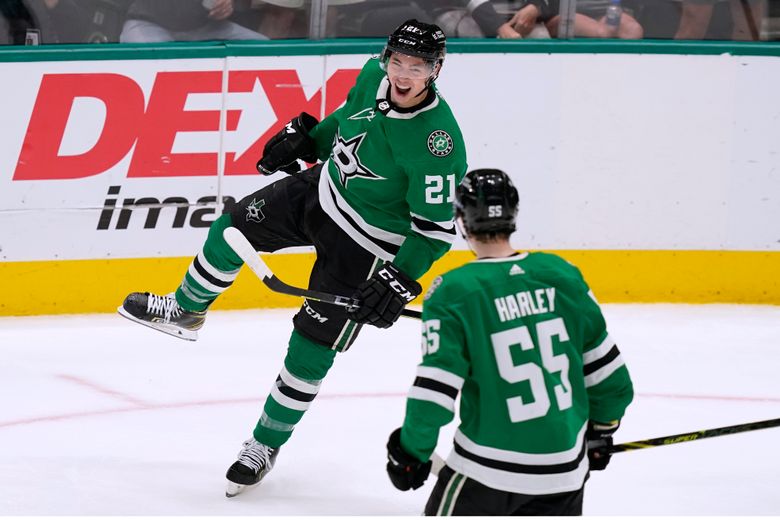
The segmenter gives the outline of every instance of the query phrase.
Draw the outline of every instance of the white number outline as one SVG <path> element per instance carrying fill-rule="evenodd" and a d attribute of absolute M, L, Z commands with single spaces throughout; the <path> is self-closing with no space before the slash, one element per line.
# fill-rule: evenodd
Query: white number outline
<path fill-rule="evenodd" d="M 423 322 L 422 341 L 422 352 L 423 356 L 435 353 L 439 348 L 440 343 L 439 340 L 440 338 L 438 332 L 440 330 L 441 324 L 440 319 L 432 319 Z"/>
<path fill-rule="evenodd" d="M 445 202 L 450 204 L 454 201 L 456 184 L 454 174 L 449 174 L 445 176 L 439 175 L 425 175 L 425 182 L 426 186 L 425 191 L 425 201 L 429 204 L 440 204 Z M 444 191 L 444 177 L 446 177 L 448 185 L 448 193 L 445 200 L 443 193 Z"/>
<path fill-rule="evenodd" d="M 511 347 L 518 344 L 523 351 L 533 350 L 535 346 L 527 326 L 522 326 L 491 334 L 491 340 L 500 376 L 510 384 L 529 381 L 533 402 L 526 403 L 518 396 L 506 399 L 510 420 L 514 423 L 521 422 L 545 416 L 549 411 L 551 403 L 544 381 L 544 373 L 538 364 L 531 362 L 515 365 L 511 355 Z M 570 364 L 567 354 L 554 354 L 552 338 L 557 336 L 560 342 L 569 342 L 569 336 L 562 318 L 560 317 L 536 323 L 536 329 L 543 368 L 551 374 L 560 373 L 560 383 L 553 387 L 558 409 L 562 411 L 572 407 L 572 389 L 568 372 Z"/>

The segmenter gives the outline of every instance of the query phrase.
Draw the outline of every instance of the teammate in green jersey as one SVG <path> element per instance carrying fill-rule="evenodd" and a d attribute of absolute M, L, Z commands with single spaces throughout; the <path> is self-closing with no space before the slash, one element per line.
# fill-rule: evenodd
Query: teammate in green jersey
<path fill-rule="evenodd" d="M 261 418 L 227 474 L 229 497 L 260 481 L 274 464 L 276 456 L 315 397 L 338 352 L 348 349 L 365 323 L 384 328 L 391 326 L 422 289 L 416 280 L 450 248 L 455 235 L 452 204 L 455 190 L 466 171 L 466 153 L 461 133 L 449 107 L 433 86 L 445 59 L 445 36 L 437 26 L 408 20 L 390 36 L 381 57 L 368 59 L 344 105 L 321 122 L 304 112 L 267 142 L 257 170 L 266 175 L 281 170 L 291 174 L 244 198 L 212 224 L 204 247 L 194 260 L 175 294 L 131 293 L 119 309 L 120 314 L 136 322 L 185 339 L 195 340 L 211 303 L 233 283 L 243 262 L 225 242 L 222 231 L 231 226 L 238 228 L 258 251 L 268 252 L 291 246 L 314 245 L 317 257 L 308 283 L 312 290 L 355 297 L 362 306 L 349 309 L 307 300 L 293 319 L 294 328 L 282 368 L 265 403 Z M 298 162 L 321 163 L 299 172 Z"/>
<path fill-rule="evenodd" d="M 478 259 L 435 279 L 424 298 L 422 347 L 424 356 L 408 396 L 404 425 L 393 432 L 389 439 L 387 471 L 393 484 L 401 490 L 420 487 L 428 476 L 440 428 L 454 418 L 456 396 L 461 392 L 460 423 L 454 437 L 454 445 L 425 508 L 425 515 L 581 515 L 584 483 L 590 470 L 603 470 L 608 462 L 612 436 L 633 396 L 632 382 L 616 345 L 609 335 L 600 308 L 578 269 L 556 255 L 543 253 L 517 253 L 508 240 L 514 230 L 519 195 L 506 174 L 500 170 L 484 169 L 469 172 L 456 192 L 456 218 Z"/>

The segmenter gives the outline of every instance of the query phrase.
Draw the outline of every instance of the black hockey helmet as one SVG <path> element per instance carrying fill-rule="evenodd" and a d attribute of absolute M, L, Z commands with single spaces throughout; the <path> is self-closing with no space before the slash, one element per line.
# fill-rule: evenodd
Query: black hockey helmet
<path fill-rule="evenodd" d="M 393 52 L 422 58 L 430 62 L 432 66 L 443 63 L 446 52 L 446 38 L 444 33 L 438 25 L 421 22 L 415 19 L 410 19 L 401 24 L 389 37 L 386 45 L 380 57 L 381 63 L 385 64 Z"/>
<path fill-rule="evenodd" d="M 519 197 L 518 192 L 508 175 L 500 169 L 477 169 L 468 172 L 456 190 L 454 207 L 456 216 L 461 218 L 466 231 L 469 235 L 500 233 L 510 234 L 516 230 L 515 219 L 517 214 Z"/>

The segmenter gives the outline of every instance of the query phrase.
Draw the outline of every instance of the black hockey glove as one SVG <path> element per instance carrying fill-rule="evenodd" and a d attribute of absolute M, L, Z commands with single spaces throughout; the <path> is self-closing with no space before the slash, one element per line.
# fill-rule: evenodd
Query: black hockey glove
<path fill-rule="evenodd" d="M 284 171 L 289 174 L 296 173 L 300 170 L 297 163 L 298 158 L 311 163 L 317 161 L 315 141 L 309 136 L 309 131 L 319 123 L 316 118 L 307 113 L 303 112 L 293 119 L 266 143 L 263 152 L 263 156 L 257 164 L 257 170 L 264 175 L 270 175 L 279 170 Z"/>
<path fill-rule="evenodd" d="M 359 323 L 367 323 L 380 328 L 388 328 L 399 318 L 404 307 L 418 296 L 422 289 L 420 284 L 406 276 L 393 264 L 388 262 L 358 287 L 352 298 L 361 301 L 361 307 L 348 309 L 348 318 Z"/>
<path fill-rule="evenodd" d="M 430 460 L 424 463 L 415 458 L 404 451 L 400 443 L 400 438 L 401 428 L 394 431 L 390 436 L 387 445 L 388 454 L 387 455 L 388 461 L 386 467 L 388 475 L 393 485 L 398 489 L 404 491 L 411 489 L 416 489 L 422 486 L 428 477 L 431 470 L 432 463 Z"/>
<path fill-rule="evenodd" d="M 587 445 L 587 453 L 590 465 L 590 470 L 595 471 L 600 471 L 605 469 L 609 463 L 611 458 L 610 448 L 613 446 L 613 435 L 617 430 L 620 424 L 620 420 L 607 424 L 589 421 L 586 433 Z"/>

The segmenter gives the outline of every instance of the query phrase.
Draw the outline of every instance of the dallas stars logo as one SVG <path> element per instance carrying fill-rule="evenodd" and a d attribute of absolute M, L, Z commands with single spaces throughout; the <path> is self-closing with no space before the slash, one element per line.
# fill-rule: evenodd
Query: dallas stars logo
<path fill-rule="evenodd" d="M 343 186 L 346 187 L 349 180 L 358 177 L 370 180 L 382 179 L 377 175 L 361 163 L 358 154 L 358 150 L 363 140 L 365 139 L 366 133 L 363 133 L 345 141 L 338 133 L 334 141 L 333 155 L 334 161 L 340 172 L 340 179 Z"/>
<path fill-rule="evenodd" d="M 264 198 L 258 201 L 253 198 L 252 202 L 247 206 L 246 222 L 252 221 L 258 223 L 262 222 L 266 218 L 261 209 L 265 204 Z"/>
<path fill-rule="evenodd" d="M 436 130 L 429 135 L 427 142 L 429 150 L 432 154 L 438 157 L 443 157 L 451 153 L 453 149 L 453 141 L 450 135 L 446 132 L 442 130 Z"/>

